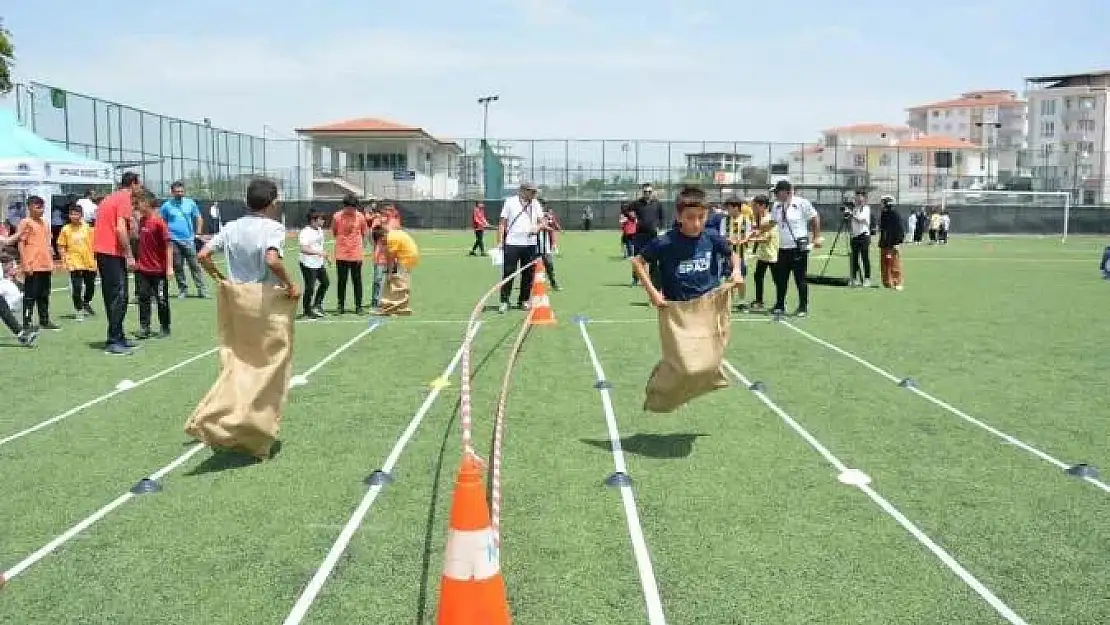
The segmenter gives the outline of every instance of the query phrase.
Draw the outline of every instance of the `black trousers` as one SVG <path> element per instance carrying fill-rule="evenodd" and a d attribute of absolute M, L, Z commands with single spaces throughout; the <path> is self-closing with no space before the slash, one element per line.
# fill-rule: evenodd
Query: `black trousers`
<path fill-rule="evenodd" d="M 870 239 L 870 234 L 861 234 L 850 239 L 850 249 L 851 253 L 850 264 L 850 278 L 854 280 L 859 280 L 861 273 L 861 266 L 863 279 L 871 280 L 871 265 L 869 253 Z"/>
<path fill-rule="evenodd" d="M 80 312 L 86 307 L 90 305 L 95 293 L 96 270 L 75 270 L 70 272 L 70 283 L 72 300 L 76 311 Z"/>
<path fill-rule="evenodd" d="M 362 308 L 363 304 L 363 298 L 362 261 L 350 261 L 336 260 L 338 279 L 337 300 L 339 309 L 345 308 L 347 280 L 349 276 L 352 283 L 354 293 L 355 309 Z"/>
<path fill-rule="evenodd" d="M 764 302 L 764 291 L 765 279 L 768 269 L 773 269 L 774 264 L 766 261 L 757 260 L 753 278 L 755 287 L 755 302 L 762 305 Z"/>
<path fill-rule="evenodd" d="M 23 326 L 31 327 L 35 308 L 37 307 L 40 325 L 45 325 L 50 322 L 49 307 L 49 298 L 51 290 L 51 271 L 34 272 L 25 277 L 24 289 Z"/>
<path fill-rule="evenodd" d="M 474 231 L 475 241 L 470 251 L 471 255 L 477 251 L 483 255 L 485 255 L 484 238 L 484 229 L 476 229 Z"/>
<path fill-rule="evenodd" d="M 9 330 L 17 336 L 21 333 L 23 328 L 21 323 L 16 317 L 6 299 L 0 296 L 0 319 Z"/>
<path fill-rule="evenodd" d="M 313 309 L 321 307 L 324 298 L 330 286 L 330 281 L 325 266 L 318 268 L 309 268 L 302 264 L 300 265 L 303 282 L 303 311 L 305 315 L 309 315 Z"/>
<path fill-rule="evenodd" d="M 128 306 L 128 276 L 125 259 L 120 256 L 96 253 L 98 271 L 101 281 L 101 288 L 108 325 L 106 341 L 108 345 L 116 344 L 121 345 L 127 345 L 123 328 Z"/>
<path fill-rule="evenodd" d="M 152 274 L 135 271 L 138 293 L 139 322 L 141 330 L 149 330 L 151 319 L 151 300 L 156 301 L 158 319 L 160 327 L 163 331 L 169 331 L 171 326 L 171 320 L 168 287 L 168 277 L 164 274 Z"/>
<path fill-rule="evenodd" d="M 526 265 L 534 260 L 538 253 L 535 245 L 515 246 L 506 244 L 503 248 L 503 279 L 508 277 L 520 267 Z M 529 300 L 534 276 L 534 266 L 530 266 L 520 274 L 520 287 L 518 303 L 523 304 Z M 512 293 L 513 280 L 507 280 L 500 288 L 500 302 L 508 304 Z"/>
<path fill-rule="evenodd" d="M 642 250 L 652 241 L 657 237 L 654 233 L 642 234 L 644 233 L 636 233 L 631 239 L 633 256 L 639 255 Z M 658 287 L 660 283 L 658 273 L 658 265 L 652 262 L 649 266 L 649 277 L 654 285 Z M 632 276 L 634 282 L 639 281 L 634 270 Z"/>
<path fill-rule="evenodd" d="M 784 310 L 789 281 L 792 274 L 798 291 L 799 305 L 797 310 L 808 311 L 808 285 L 806 277 L 809 254 L 808 250 L 794 249 L 780 249 L 777 260 L 772 269 L 772 274 L 776 289 L 776 301 L 773 310 Z"/>
<path fill-rule="evenodd" d="M 549 252 L 542 255 L 543 261 L 545 267 L 547 278 L 553 287 L 556 287 L 558 284 L 555 273 L 554 255 Z"/>

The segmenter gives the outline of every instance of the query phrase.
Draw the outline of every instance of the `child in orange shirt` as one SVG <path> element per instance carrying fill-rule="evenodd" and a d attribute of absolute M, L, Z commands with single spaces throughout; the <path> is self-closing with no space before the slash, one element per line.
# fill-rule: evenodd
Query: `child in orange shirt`
<path fill-rule="evenodd" d="M 32 196 L 27 199 L 28 217 L 20 222 L 12 238 L 17 243 L 24 277 L 24 298 L 23 325 L 25 329 L 32 327 L 34 310 L 37 306 L 41 330 L 61 330 L 61 328 L 51 321 L 49 313 L 49 303 L 52 273 L 54 266 L 51 228 L 44 218 L 45 201 L 40 197 Z"/>
<path fill-rule="evenodd" d="M 335 258 L 337 270 L 337 292 L 338 314 L 345 314 L 346 291 L 347 281 L 350 276 L 354 290 L 355 314 L 363 314 L 363 284 L 362 280 L 363 248 L 370 229 L 363 214 L 359 210 L 358 199 L 351 194 L 344 198 L 341 209 L 333 215 L 332 230 L 335 242 Z"/>

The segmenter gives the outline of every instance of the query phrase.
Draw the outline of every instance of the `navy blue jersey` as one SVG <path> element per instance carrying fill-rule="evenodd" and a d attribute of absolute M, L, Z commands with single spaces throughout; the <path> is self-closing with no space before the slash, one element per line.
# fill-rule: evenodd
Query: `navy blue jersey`
<path fill-rule="evenodd" d="M 676 229 L 672 229 L 648 243 L 640 254 L 644 260 L 657 266 L 660 283 L 658 287 L 668 301 L 686 301 L 696 299 L 719 287 L 727 263 L 732 251 L 728 241 L 718 233 L 706 229 L 697 237 L 686 236 Z"/>

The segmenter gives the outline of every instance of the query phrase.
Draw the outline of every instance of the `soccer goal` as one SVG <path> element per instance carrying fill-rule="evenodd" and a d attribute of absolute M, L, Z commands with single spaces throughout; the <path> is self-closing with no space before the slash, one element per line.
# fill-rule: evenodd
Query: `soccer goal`
<path fill-rule="evenodd" d="M 972 206 L 983 204 L 1029 206 L 1062 209 L 1062 225 L 1061 241 L 1066 242 L 1068 233 L 1071 202 L 1071 193 L 1062 191 L 1011 191 L 960 189 L 942 189 L 940 209 L 944 210 L 950 205 L 963 205 Z"/>

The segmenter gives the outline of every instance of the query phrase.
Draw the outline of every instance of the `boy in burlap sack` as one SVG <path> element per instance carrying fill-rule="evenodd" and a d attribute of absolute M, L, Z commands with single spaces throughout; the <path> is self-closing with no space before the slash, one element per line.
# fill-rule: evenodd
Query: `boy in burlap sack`
<path fill-rule="evenodd" d="M 740 259 L 728 240 L 718 232 L 705 229 L 709 211 L 703 190 L 695 186 L 686 186 L 679 192 L 676 202 L 676 226 L 650 242 L 632 260 L 634 271 L 653 305 L 658 309 L 659 326 L 663 357 L 653 370 L 646 387 L 645 410 L 653 412 L 671 412 L 692 399 L 728 385 L 728 379 L 720 368 L 730 336 L 731 293 L 735 285 L 743 283 Z M 652 284 L 649 265 L 656 266 L 659 284 Z M 722 284 L 722 277 L 731 273 L 731 283 Z"/>
<path fill-rule="evenodd" d="M 276 442 L 290 377 L 295 314 L 301 290 L 291 280 L 283 261 L 286 232 L 278 218 L 277 187 L 271 180 L 257 179 L 249 183 L 246 199 L 248 214 L 224 226 L 204 247 L 197 260 L 216 281 L 221 371 L 214 385 L 202 400 L 185 426 L 185 432 L 213 447 L 246 454 L 261 459 L 269 458 Z M 211 255 L 217 250 L 223 251 L 227 261 L 228 275 L 224 275 L 215 265 Z"/>
<path fill-rule="evenodd" d="M 399 315 L 411 315 L 411 273 L 419 261 L 419 249 L 412 237 L 401 229 L 397 220 L 385 220 L 383 224 L 373 228 L 371 235 L 375 246 L 379 246 L 384 255 L 387 268 L 386 283 L 375 314 L 382 316 Z"/>

